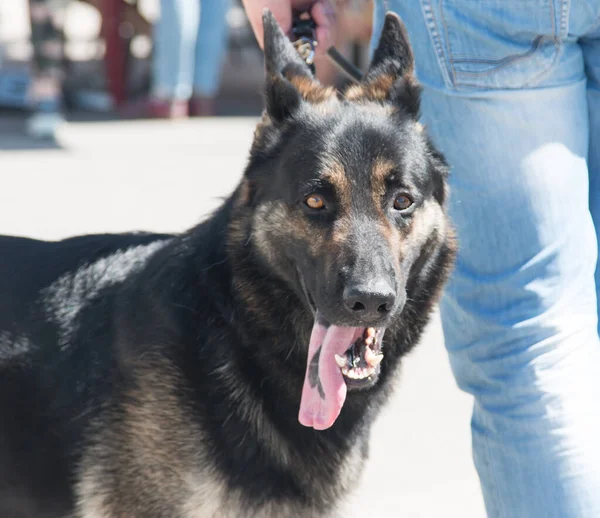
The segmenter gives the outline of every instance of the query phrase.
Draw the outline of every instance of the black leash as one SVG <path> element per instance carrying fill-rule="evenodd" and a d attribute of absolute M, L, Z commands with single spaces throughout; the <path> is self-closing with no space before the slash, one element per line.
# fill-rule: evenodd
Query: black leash
<path fill-rule="evenodd" d="M 302 12 L 294 11 L 293 16 L 292 31 L 293 39 L 292 43 L 301 57 L 309 67 L 313 74 L 315 73 L 315 67 L 314 63 L 315 53 L 315 49 L 318 44 L 316 37 L 316 25 L 309 12 Z M 329 57 L 341 70 L 353 80 L 357 82 L 361 81 L 364 73 L 359 69 L 346 58 L 332 45 L 326 52 Z"/>
<path fill-rule="evenodd" d="M 363 77 L 362 71 L 358 68 L 346 58 L 333 46 L 332 46 L 327 50 L 327 54 L 338 67 L 350 78 L 357 82 L 361 81 Z"/>

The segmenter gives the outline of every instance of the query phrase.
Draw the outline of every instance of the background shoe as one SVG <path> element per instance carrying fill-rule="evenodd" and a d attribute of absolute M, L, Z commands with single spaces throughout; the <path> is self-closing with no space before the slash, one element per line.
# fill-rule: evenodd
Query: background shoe
<path fill-rule="evenodd" d="M 27 134 L 34 138 L 45 139 L 55 139 L 58 128 L 66 121 L 61 109 L 60 101 L 56 99 L 47 99 L 42 101 L 37 102 L 33 113 L 26 122 L 26 128 Z"/>
<path fill-rule="evenodd" d="M 151 118 L 174 119 L 185 118 L 189 115 L 188 102 L 184 100 L 171 100 L 151 99 L 148 103 L 148 116 Z"/>
<path fill-rule="evenodd" d="M 120 109 L 121 115 L 126 118 L 143 119 L 155 118 L 156 119 L 179 119 L 188 117 L 188 102 L 184 100 L 165 100 L 152 97 L 128 103 Z"/>
<path fill-rule="evenodd" d="M 216 116 L 216 103 L 214 98 L 210 97 L 195 96 L 190 99 L 189 104 L 189 112 L 190 116 L 197 117 L 201 117 Z"/>

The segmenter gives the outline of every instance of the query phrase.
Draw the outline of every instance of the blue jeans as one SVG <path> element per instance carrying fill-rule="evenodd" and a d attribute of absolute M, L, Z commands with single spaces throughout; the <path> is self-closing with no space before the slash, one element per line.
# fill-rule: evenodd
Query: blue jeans
<path fill-rule="evenodd" d="M 227 27 L 226 16 L 229 6 L 229 0 L 160 0 L 161 13 L 155 29 L 154 74 L 153 92 L 157 97 L 173 99 L 186 100 L 193 95 L 208 97 L 216 95 L 219 85 L 221 67 L 227 47 Z"/>
<path fill-rule="evenodd" d="M 405 20 L 415 52 L 417 75 L 424 86 L 422 110 L 424 123 L 451 164 L 451 214 L 457 227 L 460 250 L 456 267 L 441 304 L 443 326 L 452 368 L 460 388 L 475 396 L 472 424 L 473 454 L 489 516 L 508 518 L 600 518 L 600 345 L 598 335 L 597 231 L 600 219 L 600 0 L 389 0 L 389 6 Z M 377 0 L 374 37 L 378 37 L 383 19 L 384 1 Z"/>

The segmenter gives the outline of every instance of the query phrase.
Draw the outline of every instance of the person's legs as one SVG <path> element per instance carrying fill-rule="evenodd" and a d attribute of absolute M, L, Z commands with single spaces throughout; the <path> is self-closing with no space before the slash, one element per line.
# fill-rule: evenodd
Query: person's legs
<path fill-rule="evenodd" d="M 64 79 L 64 43 L 63 24 L 64 10 L 46 0 L 29 0 L 29 11 L 31 27 L 31 39 L 33 50 L 32 66 L 33 76 L 29 96 L 30 103 L 33 113 L 27 124 L 28 131 L 34 136 L 43 137 L 54 137 L 56 129 L 63 119 L 61 112 L 62 96 L 62 83 Z"/>
<path fill-rule="evenodd" d="M 588 165 L 590 180 L 590 208 L 596 228 L 597 236 L 600 241 L 600 27 L 581 40 L 581 45 L 585 62 L 588 81 L 587 90 L 588 107 L 590 126 L 590 139 L 588 159 Z M 596 269 L 596 287 L 598 300 L 600 300 L 600 263 Z"/>
<path fill-rule="evenodd" d="M 600 345 L 597 332 L 597 307 L 594 277 L 598 246 L 588 203 L 588 110 L 582 53 L 567 23 L 575 18 L 577 0 L 478 2 L 463 0 L 405 2 L 392 0 L 389 5 L 405 19 L 415 50 L 417 74 L 424 86 L 423 121 L 452 166 L 450 208 L 458 232 L 459 252 L 456 267 L 441 304 L 444 333 L 453 371 L 460 387 L 475 396 L 472 426 L 474 456 L 489 517 L 511 517 L 577 518 L 600 516 Z M 381 24 L 384 2 L 377 2 L 376 35 Z"/>
<path fill-rule="evenodd" d="M 196 41 L 193 89 L 194 101 L 192 105 L 192 112 L 197 115 L 212 114 L 213 108 L 211 104 L 218 91 L 222 64 L 227 50 L 228 34 L 228 26 L 226 17 L 230 4 L 229 0 L 202 0 L 201 5 L 200 24 Z"/>
<path fill-rule="evenodd" d="M 154 74 L 153 95 L 155 99 L 175 102 L 187 111 L 187 102 L 192 95 L 194 55 L 200 17 L 200 0 L 161 0 L 160 4 L 161 8 L 160 17 L 155 28 L 153 65 Z"/>

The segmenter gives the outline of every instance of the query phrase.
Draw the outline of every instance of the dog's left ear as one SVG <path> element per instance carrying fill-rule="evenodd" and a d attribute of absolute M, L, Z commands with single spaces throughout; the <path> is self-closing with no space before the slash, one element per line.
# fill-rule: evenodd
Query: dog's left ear
<path fill-rule="evenodd" d="M 280 28 L 271 11 L 265 9 L 263 13 L 264 43 L 264 49 L 266 76 L 266 105 L 268 114 L 276 121 L 281 121 L 292 115 L 299 106 L 302 100 L 302 95 L 290 80 L 290 78 L 299 78 L 307 82 L 313 82 L 313 75 L 292 44 Z"/>
<path fill-rule="evenodd" d="M 414 74 L 414 56 L 405 25 L 396 13 L 387 12 L 379 42 L 376 48 L 368 71 L 360 84 L 350 87 L 346 96 L 354 100 L 365 99 L 375 101 L 386 101 L 397 105 L 416 119 L 419 113 L 420 103 L 420 87 Z"/>

